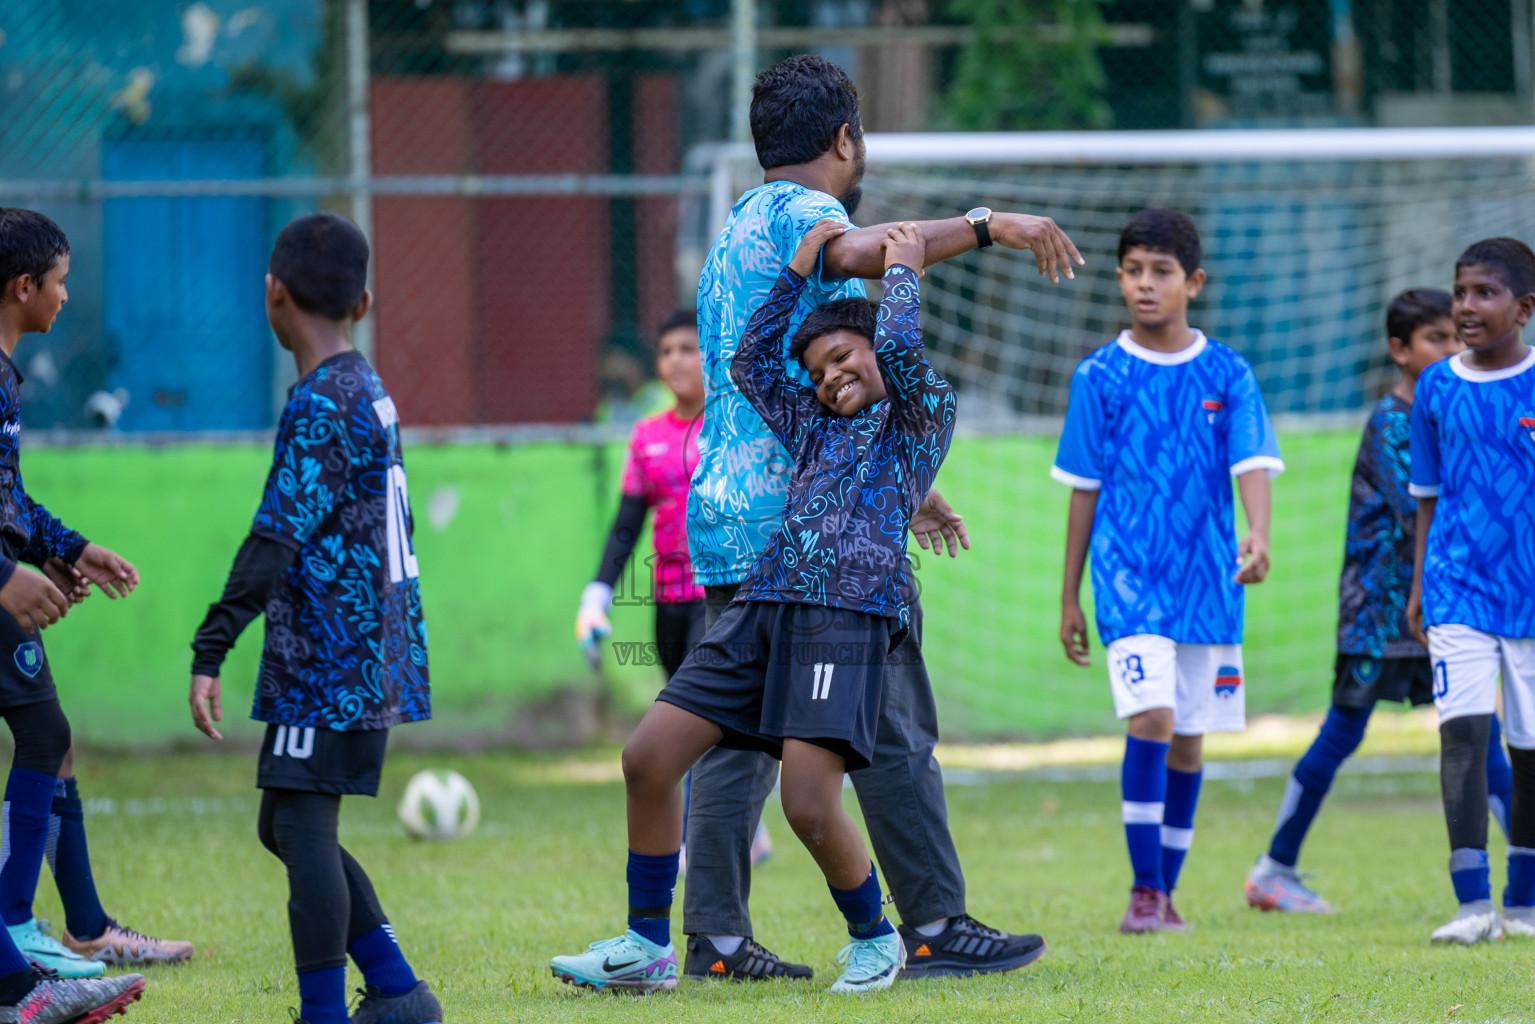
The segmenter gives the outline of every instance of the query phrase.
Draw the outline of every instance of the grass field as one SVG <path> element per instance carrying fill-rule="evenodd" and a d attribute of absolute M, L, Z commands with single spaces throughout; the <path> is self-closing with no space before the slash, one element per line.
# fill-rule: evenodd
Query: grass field
<path fill-rule="evenodd" d="M 1264 845 L 1283 788 L 1280 778 L 1209 781 L 1178 903 L 1193 934 L 1129 938 L 1114 931 L 1129 886 L 1118 815 L 1119 788 L 1112 782 L 1053 782 L 955 767 L 953 777 L 994 782 L 949 786 L 950 816 L 968 875 L 971 911 L 989 924 L 1044 933 L 1051 946 L 1042 961 L 1013 975 L 978 979 L 898 983 L 893 991 L 859 1000 L 826 994 L 845 933 L 813 865 L 769 802 L 777 853 L 757 874 L 753 899 L 758 936 L 780 952 L 809 961 L 818 974 L 812 983 L 741 986 L 685 984 L 674 993 L 643 999 L 580 995 L 550 978 L 546 959 L 617 931 L 624 910 L 622 793 L 610 751 L 573 758 L 392 756 L 379 800 L 351 799 L 343 814 L 343 840 L 370 870 L 412 961 L 439 991 L 450 1021 L 900 1021 L 1503 1021 L 1535 1018 L 1534 945 L 1511 942 L 1471 950 L 1431 948 L 1427 934 L 1453 911 L 1436 777 L 1431 773 L 1344 774 L 1320 819 L 1302 864 L 1343 911 L 1335 918 L 1288 918 L 1249 911 L 1240 897 L 1244 871 Z M 80 766 L 96 869 L 109 912 L 142 929 L 197 940 L 200 956 L 188 966 L 152 971 L 149 990 L 130 1019 L 169 1022 L 278 1022 L 297 1001 L 288 943 L 283 871 L 255 840 L 254 758 L 246 756 L 173 756 L 105 761 L 86 753 Z M 483 801 L 483 824 L 468 841 L 426 845 L 407 840 L 392 810 L 409 774 L 428 765 L 457 767 L 476 783 Z M 1386 728 L 1361 754 L 1431 749 L 1432 733 Z M 39 914 L 63 922 L 50 882 L 43 878 Z M 953 765 L 997 763 L 996 753 L 955 750 Z"/>

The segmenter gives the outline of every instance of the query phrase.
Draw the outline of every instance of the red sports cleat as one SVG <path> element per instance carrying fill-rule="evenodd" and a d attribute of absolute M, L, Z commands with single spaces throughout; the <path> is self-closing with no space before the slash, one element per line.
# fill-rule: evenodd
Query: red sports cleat
<path fill-rule="evenodd" d="M 1159 931 L 1166 927 L 1164 917 L 1168 899 L 1167 894 L 1156 889 L 1146 886 L 1134 886 L 1131 891 L 1129 906 L 1120 924 L 1120 932 L 1127 934 L 1134 934 Z"/>

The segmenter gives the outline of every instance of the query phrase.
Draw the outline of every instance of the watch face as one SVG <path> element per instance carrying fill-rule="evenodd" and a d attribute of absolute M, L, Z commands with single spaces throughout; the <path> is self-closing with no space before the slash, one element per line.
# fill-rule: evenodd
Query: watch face
<path fill-rule="evenodd" d="M 991 208 L 981 207 L 976 207 L 968 212 L 965 216 L 967 220 L 974 222 L 985 221 L 991 216 L 992 212 Z"/>

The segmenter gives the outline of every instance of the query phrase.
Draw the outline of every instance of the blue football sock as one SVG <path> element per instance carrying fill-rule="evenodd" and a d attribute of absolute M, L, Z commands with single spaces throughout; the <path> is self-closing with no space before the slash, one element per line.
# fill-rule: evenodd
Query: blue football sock
<path fill-rule="evenodd" d="M 48 839 L 50 813 L 57 779 L 53 776 L 22 768 L 12 768 L 7 782 L 0 822 L 5 859 L 0 871 L 0 918 L 7 925 L 23 924 L 33 917 L 32 903 Z"/>
<path fill-rule="evenodd" d="M 67 929 L 76 939 L 94 939 L 104 933 L 109 919 L 100 902 L 92 872 L 83 819 L 83 809 L 75 778 L 58 779 L 52 802 L 46 853 L 64 907 Z"/>
<path fill-rule="evenodd" d="M 1373 708 L 1353 709 L 1334 706 L 1330 709 L 1317 737 L 1297 764 L 1288 782 L 1269 850 L 1269 858 L 1287 867 L 1295 867 L 1301 846 L 1340 766 L 1357 748 L 1362 740 Z"/>
<path fill-rule="evenodd" d="M 895 930 L 882 913 L 883 897 L 875 866 L 871 863 L 868 876 L 856 889 L 842 890 L 828 885 L 831 895 L 847 922 L 849 934 L 853 939 L 867 939 L 889 934 Z"/>
<path fill-rule="evenodd" d="M 348 952 L 364 976 L 365 984 L 377 989 L 386 996 L 400 996 L 410 991 L 418 984 L 418 979 L 401 951 L 391 925 L 386 922 L 361 936 L 348 947 Z"/>
<path fill-rule="evenodd" d="M 1509 847 L 1508 852 L 1508 883 L 1504 893 L 1503 906 L 1514 907 L 1535 907 L 1535 849 L 1520 847 Z"/>
<path fill-rule="evenodd" d="M 1489 809 L 1507 840 L 1510 834 L 1509 811 L 1512 801 L 1513 778 L 1511 766 L 1503 744 L 1499 717 L 1495 713 L 1491 718 L 1487 762 L 1488 797 Z"/>
<path fill-rule="evenodd" d="M 1491 899 L 1491 894 L 1487 851 L 1481 849 L 1461 848 L 1452 851 L 1449 864 L 1452 882 L 1458 901 L 1464 903 Z"/>
<path fill-rule="evenodd" d="M 628 856 L 627 875 L 629 894 L 628 928 L 655 944 L 663 947 L 670 943 L 670 915 L 679 863 L 678 854 L 646 855 L 630 851 Z"/>
<path fill-rule="evenodd" d="M 348 1024 L 348 1018 L 345 991 L 345 965 L 297 974 L 301 1002 L 300 1018 L 308 1024 Z"/>
<path fill-rule="evenodd" d="M 1176 888 L 1179 876 L 1193 837 L 1195 815 L 1202 782 L 1202 771 L 1184 772 L 1168 768 L 1164 815 L 1161 831 L 1163 881 L 1169 894 Z"/>
<path fill-rule="evenodd" d="M 1167 783 L 1166 755 L 1170 744 L 1128 736 L 1121 775 L 1122 799 L 1122 817 L 1133 872 L 1135 885 L 1166 891 L 1162 870 L 1161 828 L 1164 820 Z"/>

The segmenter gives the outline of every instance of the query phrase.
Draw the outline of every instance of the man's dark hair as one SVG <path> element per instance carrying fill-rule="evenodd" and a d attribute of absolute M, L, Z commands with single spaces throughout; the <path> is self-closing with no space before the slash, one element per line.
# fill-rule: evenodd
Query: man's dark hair
<path fill-rule="evenodd" d="M 1495 237 L 1474 243 L 1464 251 L 1456 263 L 1456 273 L 1466 266 L 1479 266 L 1487 268 L 1517 297 L 1535 293 L 1535 253 L 1525 243 L 1510 237 Z"/>
<path fill-rule="evenodd" d="M 1118 258 L 1121 262 L 1131 248 L 1139 247 L 1175 256 L 1186 273 L 1191 275 L 1201 267 L 1202 247 L 1198 232 L 1192 220 L 1181 212 L 1163 208 L 1150 208 L 1135 214 L 1122 230 L 1118 248 Z"/>
<path fill-rule="evenodd" d="M 765 170 L 813 161 L 831 148 L 840 127 L 846 123 L 855 142 L 863 136 L 856 86 L 842 68 L 815 55 L 796 55 L 761 71 L 755 79 L 750 110 L 750 125 L 759 163 Z"/>
<path fill-rule="evenodd" d="M 358 227 L 349 219 L 333 213 L 322 212 L 299 217 L 282 229 L 274 246 L 269 263 L 269 272 L 283 284 L 299 308 L 331 320 L 348 320 L 365 292 L 369 254 L 368 242 Z"/>
<path fill-rule="evenodd" d="M 68 239 L 56 223 L 45 215 L 28 209 L 0 207 L 0 290 L 12 280 L 25 274 L 30 275 L 39 286 L 45 277 L 70 250 Z"/>
<path fill-rule="evenodd" d="M 1392 298 L 1386 312 L 1386 328 L 1388 337 L 1400 339 L 1405 345 L 1410 345 L 1413 332 L 1423 326 L 1452 316 L 1452 296 L 1448 293 L 1437 289 L 1420 288 L 1407 290 Z"/>
<path fill-rule="evenodd" d="M 671 331 L 684 328 L 697 329 L 697 317 L 695 309 L 675 309 L 663 317 L 655 333 L 655 339 L 657 346 L 661 338 Z"/>
<path fill-rule="evenodd" d="M 839 330 L 847 330 L 861 335 L 873 342 L 877 329 L 878 305 L 867 298 L 846 298 L 825 302 L 809 312 L 796 332 L 789 349 L 790 355 L 803 365 L 805 352 L 816 339 Z"/>

